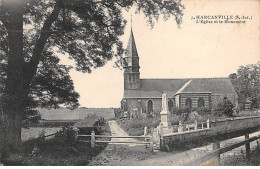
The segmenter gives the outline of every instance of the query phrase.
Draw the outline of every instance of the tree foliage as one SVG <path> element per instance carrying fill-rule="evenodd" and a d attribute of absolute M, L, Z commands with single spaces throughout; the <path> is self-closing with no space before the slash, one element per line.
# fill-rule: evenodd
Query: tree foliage
<path fill-rule="evenodd" d="M 235 89 L 238 95 L 241 95 L 240 99 L 241 97 L 242 99 L 242 95 L 246 98 L 250 98 L 250 100 L 254 103 L 252 103 L 254 107 L 259 107 L 260 101 L 258 98 L 259 98 L 260 92 L 260 61 L 257 63 L 244 66 L 240 66 L 237 71 L 237 73 L 233 73 L 229 75 L 229 79 L 230 78 Z"/>
<path fill-rule="evenodd" d="M 56 107 L 63 104 L 72 108 L 78 105 L 77 100 L 79 96 L 74 90 L 72 81 L 69 75 L 69 71 L 72 67 L 78 71 L 90 73 L 93 69 L 103 66 L 114 57 L 118 58 L 117 66 L 123 65 L 122 56 L 124 52 L 122 42 L 118 39 L 124 32 L 126 21 L 123 17 L 123 10 L 129 10 L 132 6 L 136 6 L 136 12 L 143 12 L 151 28 L 155 22 L 162 15 L 165 20 L 173 17 L 178 26 L 181 24 L 184 7 L 179 0 L 171 0 L 167 1 L 155 0 L 143 1 L 145 0 L 39 0 L 1 0 L 0 5 L 0 68 L 4 73 L 1 72 L 0 83 L 2 105 L 0 106 L 3 113 L 1 116 L 6 118 L 7 129 L 0 128 L 0 137 L 5 144 L 4 148 L 12 146 L 18 145 L 20 141 L 21 127 L 22 120 L 29 118 L 30 113 L 26 114 L 24 112 L 31 107 L 42 106 Z M 60 65 L 57 53 L 68 54 L 69 58 L 74 61 L 75 66 Z"/>

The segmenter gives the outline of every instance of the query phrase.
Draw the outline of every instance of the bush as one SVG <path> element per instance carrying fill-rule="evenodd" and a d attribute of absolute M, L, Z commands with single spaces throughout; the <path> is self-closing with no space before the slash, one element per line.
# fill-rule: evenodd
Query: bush
<path fill-rule="evenodd" d="M 4 165 L 11 165 L 11 166 L 15 165 L 44 166 L 85 166 L 96 156 L 105 149 L 108 143 L 99 143 L 93 148 L 90 147 L 90 143 L 78 142 L 73 140 L 68 140 L 67 138 L 73 135 L 72 128 L 68 127 L 62 132 L 58 135 L 51 139 L 46 140 L 42 139 L 32 139 L 22 143 L 19 151 L 15 150 L 15 152 L 11 152 L 10 157 L 6 157 L 2 161 Z M 109 126 L 101 126 L 106 130 L 101 134 L 107 135 L 111 135 Z"/>
<path fill-rule="evenodd" d="M 220 116 L 224 114 L 225 115 L 229 117 L 232 117 L 233 111 L 234 106 L 230 100 L 224 99 L 223 102 L 218 103 L 217 107 L 214 111 L 216 115 Z"/>
<path fill-rule="evenodd" d="M 172 110 L 172 114 L 180 115 L 186 113 L 191 113 L 191 109 L 187 108 L 173 108 Z"/>
<path fill-rule="evenodd" d="M 136 118 L 129 120 L 131 119 L 123 119 L 119 120 L 118 118 L 118 122 L 123 129 L 130 135 L 134 136 L 138 136 L 144 134 L 144 127 L 148 127 L 148 129 L 155 128 L 159 125 L 160 121 L 160 116 L 155 116 L 151 118 L 143 116 L 138 117 L 140 118 Z"/>
<path fill-rule="evenodd" d="M 203 116 L 211 113 L 211 109 L 210 108 L 200 107 L 196 109 L 196 113 L 197 111 L 199 115 Z"/>

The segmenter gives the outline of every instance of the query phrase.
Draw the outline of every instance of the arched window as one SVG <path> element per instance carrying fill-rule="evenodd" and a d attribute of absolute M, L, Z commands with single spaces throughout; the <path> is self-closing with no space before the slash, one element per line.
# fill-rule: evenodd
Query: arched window
<path fill-rule="evenodd" d="M 152 100 L 149 100 L 147 103 L 147 113 L 150 114 L 153 110 L 153 104 Z"/>
<path fill-rule="evenodd" d="M 174 101 L 170 100 L 168 102 L 168 106 L 169 112 L 173 107 L 173 102 Z"/>
<path fill-rule="evenodd" d="M 203 98 L 199 98 L 198 101 L 198 107 L 205 107 L 204 103 L 204 99 Z"/>
<path fill-rule="evenodd" d="M 192 107 L 192 102 L 191 98 L 187 98 L 185 101 L 185 107 L 191 109 Z"/>

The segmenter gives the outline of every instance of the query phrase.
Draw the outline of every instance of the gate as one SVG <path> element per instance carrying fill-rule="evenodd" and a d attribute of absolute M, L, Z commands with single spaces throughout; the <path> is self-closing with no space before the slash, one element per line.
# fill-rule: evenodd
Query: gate
<path fill-rule="evenodd" d="M 111 136 L 97 135 L 96 136 L 94 130 L 93 132 L 92 130 L 91 135 L 77 135 L 76 138 L 79 141 L 85 142 L 89 142 L 91 143 L 91 147 L 95 147 L 96 143 L 101 143 L 118 144 L 142 144 L 147 146 L 149 145 L 150 150 L 153 151 L 153 138 L 152 134 L 151 136 L 143 135 L 145 136 Z M 126 141 L 119 141 L 101 140 L 97 139 L 100 138 L 131 138 L 135 139 L 136 138 L 141 138 L 145 140 L 143 141 L 132 141 L 134 142 Z M 78 138 L 87 138 L 85 137 L 90 137 L 90 140 L 86 140 L 80 139 Z"/>

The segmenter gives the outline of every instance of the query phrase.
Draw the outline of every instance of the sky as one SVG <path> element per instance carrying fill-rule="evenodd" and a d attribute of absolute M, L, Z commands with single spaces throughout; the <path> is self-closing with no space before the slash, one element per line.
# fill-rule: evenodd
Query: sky
<path fill-rule="evenodd" d="M 143 14 L 135 14 L 135 10 L 134 6 L 130 11 L 123 13 L 128 22 L 126 26 L 124 35 L 120 38 L 126 47 L 130 33 L 130 22 L 132 14 L 132 26 L 136 44 L 140 60 L 140 78 L 198 78 L 221 77 L 228 77 L 229 74 L 235 73 L 240 65 L 254 64 L 260 61 L 260 42 L 259 29 L 260 23 L 259 21 L 260 1 L 256 0 L 250 0 L 246 1 L 242 0 L 216 0 L 212 1 L 204 0 L 193 1 L 189 0 L 183 0 L 185 7 L 183 21 L 181 28 L 177 28 L 176 22 L 172 18 L 165 22 L 161 17 L 152 30 L 148 25 Z M 79 102 L 81 106 L 101 108 L 118 107 L 123 96 L 123 70 L 113 67 L 115 60 L 111 60 L 104 67 L 96 69 L 90 74 L 85 74 L 72 70 L 70 74 L 74 82 L 75 89 L 80 95 Z M 252 20 L 247 20 L 246 23 L 236 24 L 207 24 L 197 23 L 190 18 L 198 15 L 227 15 L 252 16 Z"/>

